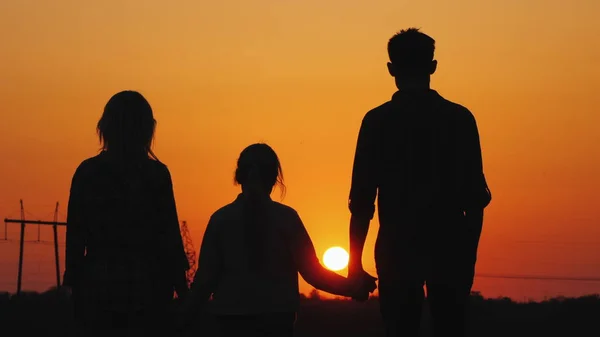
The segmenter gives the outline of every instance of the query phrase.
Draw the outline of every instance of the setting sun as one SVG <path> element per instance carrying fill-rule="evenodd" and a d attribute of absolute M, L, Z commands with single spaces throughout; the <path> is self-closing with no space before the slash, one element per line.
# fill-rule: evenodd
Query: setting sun
<path fill-rule="evenodd" d="M 323 259 L 325 266 L 329 269 L 333 271 L 338 271 L 344 269 L 347 265 L 349 260 L 349 256 L 345 249 L 338 247 L 330 247 L 324 254 Z"/>

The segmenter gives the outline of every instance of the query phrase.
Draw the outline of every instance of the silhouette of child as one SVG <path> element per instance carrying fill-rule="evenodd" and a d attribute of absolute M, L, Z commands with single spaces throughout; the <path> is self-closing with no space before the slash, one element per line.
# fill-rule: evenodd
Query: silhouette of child
<path fill-rule="evenodd" d="M 221 336 L 292 336 L 296 314 L 299 304 L 298 271 L 309 284 L 320 290 L 347 297 L 366 298 L 375 288 L 375 282 L 351 282 L 346 278 L 324 268 L 320 263 L 311 240 L 298 214 L 293 208 L 274 201 L 269 197 L 276 184 L 284 191 L 282 171 L 278 157 L 272 148 L 261 143 L 248 146 L 240 155 L 235 173 L 235 182 L 241 186 L 242 192 L 233 202 L 216 211 L 211 217 L 205 232 L 200 252 L 199 265 L 188 301 L 188 308 L 206 303 L 212 294 L 209 310 L 219 318 Z"/>

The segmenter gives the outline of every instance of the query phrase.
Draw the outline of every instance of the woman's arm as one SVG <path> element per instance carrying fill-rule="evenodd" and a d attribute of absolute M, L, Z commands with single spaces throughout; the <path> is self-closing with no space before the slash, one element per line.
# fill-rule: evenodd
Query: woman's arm
<path fill-rule="evenodd" d="M 84 235 L 84 212 L 84 191 L 83 186 L 86 180 L 83 174 L 82 164 L 80 165 L 74 174 L 71 185 L 68 206 L 67 217 L 65 258 L 66 266 L 62 284 L 69 287 L 75 287 L 80 283 L 83 270 L 83 265 L 85 257 L 85 253 L 86 243 Z"/>
<path fill-rule="evenodd" d="M 172 179 L 169 170 L 165 167 L 165 175 L 166 187 L 164 191 L 164 204 L 163 208 L 165 213 L 164 215 L 167 228 L 169 250 L 170 254 L 169 266 L 172 273 L 174 288 L 179 298 L 184 296 L 188 290 L 186 274 L 190 267 L 182 239 L 173 188 Z"/>
<path fill-rule="evenodd" d="M 293 231 L 290 236 L 292 253 L 296 264 L 302 277 L 308 283 L 317 289 L 333 294 L 349 297 L 353 297 L 359 294 L 359 291 L 354 283 L 348 279 L 338 274 L 323 267 L 318 258 L 312 241 L 303 223 L 298 214 L 294 211 L 293 218 Z"/>

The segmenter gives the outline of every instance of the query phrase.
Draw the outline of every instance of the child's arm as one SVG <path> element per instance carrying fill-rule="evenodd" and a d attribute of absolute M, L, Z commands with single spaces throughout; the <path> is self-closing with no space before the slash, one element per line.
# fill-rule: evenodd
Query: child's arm
<path fill-rule="evenodd" d="M 218 233 L 219 225 L 213 214 L 210 219 L 204 234 L 198 260 L 198 267 L 191 288 L 190 295 L 186 301 L 186 307 L 191 309 L 196 308 L 201 308 L 209 299 L 216 288 L 221 268 L 221 260 L 219 248 L 219 237 Z"/>
<path fill-rule="evenodd" d="M 364 291 L 348 279 L 325 268 L 321 264 L 318 258 L 312 241 L 303 223 L 298 214 L 294 211 L 293 218 L 293 232 L 291 236 L 291 248 L 293 257 L 301 275 L 305 281 L 317 289 L 333 294 L 349 297 L 361 296 Z"/>

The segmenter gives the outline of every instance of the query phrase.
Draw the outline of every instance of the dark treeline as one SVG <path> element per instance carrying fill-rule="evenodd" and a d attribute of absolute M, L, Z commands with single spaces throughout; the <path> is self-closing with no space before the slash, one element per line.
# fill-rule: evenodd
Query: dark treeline
<path fill-rule="evenodd" d="M 518 303 L 508 298 L 490 299 L 483 298 L 480 294 L 474 293 L 471 298 L 472 304 L 470 319 L 470 329 L 474 337 L 484 336 L 488 337 L 503 336 L 600 336 L 600 325 L 596 322 L 600 315 L 600 295 L 592 295 L 576 298 L 555 298 L 540 302 Z M 365 303 L 358 303 L 350 300 L 320 299 L 315 292 L 311 296 L 303 297 L 301 308 L 298 314 L 296 337 L 333 337 L 337 336 L 352 337 L 375 337 L 383 335 L 376 296 Z M 50 290 L 43 293 L 24 293 L 18 296 L 5 293 L 0 295 L 0 325 L 2 329 L 2 336 L 34 335 L 47 337 L 72 336 L 71 303 L 66 295 L 56 290 Z M 215 326 L 211 316 L 200 317 L 193 331 L 189 331 L 189 336 L 211 336 L 215 334 Z M 429 317 L 425 305 L 423 323 L 423 336 L 429 336 L 427 321 Z"/>

